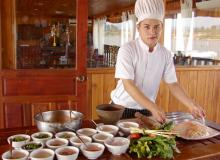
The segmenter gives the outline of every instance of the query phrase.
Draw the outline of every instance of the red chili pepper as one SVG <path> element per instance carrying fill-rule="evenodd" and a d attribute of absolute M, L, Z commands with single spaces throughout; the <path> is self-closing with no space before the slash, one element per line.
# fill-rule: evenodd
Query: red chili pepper
<path fill-rule="evenodd" d="M 141 138 L 141 134 L 137 133 L 133 133 L 130 135 L 131 139 L 136 139 Z"/>

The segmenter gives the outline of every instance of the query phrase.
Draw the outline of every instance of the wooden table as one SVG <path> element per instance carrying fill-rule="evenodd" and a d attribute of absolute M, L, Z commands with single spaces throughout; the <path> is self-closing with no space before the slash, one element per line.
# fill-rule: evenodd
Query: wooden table
<path fill-rule="evenodd" d="M 177 145 L 181 152 L 180 154 L 175 154 L 175 160 L 220 160 L 220 136 L 216 136 L 218 137 L 211 138 L 206 140 L 190 141 L 179 139 L 177 139 Z M 7 143 L 7 137 L 11 135 L 28 132 L 28 134 L 32 134 L 38 130 L 34 127 L 28 127 L 24 128 L 3 129 L 0 130 L 0 154 L 1 154 L 7 150 L 8 150 L 9 146 Z M 110 154 L 106 149 L 104 153 L 99 159 L 100 160 L 132 160 L 139 159 L 135 156 L 132 156 L 128 154 L 124 154 L 120 156 L 114 156 Z M 215 129 L 220 131 L 220 125 L 211 122 L 207 122 L 206 124 L 211 127 Z M 83 127 L 94 127 L 92 123 L 88 121 L 84 121 L 83 123 Z M 86 160 L 86 159 L 81 153 L 78 159 L 81 160 Z"/>

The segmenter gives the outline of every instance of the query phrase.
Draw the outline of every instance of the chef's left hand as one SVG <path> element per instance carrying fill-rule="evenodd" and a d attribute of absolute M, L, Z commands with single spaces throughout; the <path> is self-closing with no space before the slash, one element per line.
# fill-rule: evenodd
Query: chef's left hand
<path fill-rule="evenodd" d="M 199 105 L 195 103 L 193 103 L 193 105 L 189 107 L 189 109 L 192 115 L 196 118 L 204 118 L 205 116 L 205 112 L 203 108 Z"/>

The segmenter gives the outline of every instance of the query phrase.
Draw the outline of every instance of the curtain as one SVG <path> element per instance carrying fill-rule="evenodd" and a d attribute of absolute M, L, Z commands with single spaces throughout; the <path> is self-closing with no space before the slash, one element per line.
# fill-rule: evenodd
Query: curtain
<path fill-rule="evenodd" d="M 182 18 L 182 15 L 180 14 L 177 15 L 176 26 L 176 46 L 175 50 L 180 51 L 185 51 L 183 52 L 191 51 L 193 48 L 193 44 L 194 20 L 194 12 L 191 18 Z"/>
<path fill-rule="evenodd" d="M 135 15 L 133 14 L 135 13 L 132 13 L 128 12 L 129 27 L 129 28 L 131 35 L 130 36 L 132 40 L 134 40 L 136 35 L 136 25 L 137 19 Z"/>
<path fill-rule="evenodd" d="M 93 39 L 94 49 L 98 49 L 98 53 L 101 55 L 105 54 L 104 53 L 104 45 L 105 33 L 105 29 L 106 17 L 98 19 L 96 19 L 94 20 L 93 25 Z"/>
<path fill-rule="evenodd" d="M 128 26 L 127 19 L 128 21 L 127 13 L 126 12 L 122 12 L 122 16 L 121 17 L 122 21 L 121 28 L 121 45 L 122 45 L 127 42 L 128 42 Z"/>
<path fill-rule="evenodd" d="M 122 17 L 121 15 L 122 20 L 121 31 L 121 45 L 122 45 L 127 42 L 132 40 L 135 39 L 136 27 L 136 17 L 133 13 L 127 12 L 122 12 Z"/>

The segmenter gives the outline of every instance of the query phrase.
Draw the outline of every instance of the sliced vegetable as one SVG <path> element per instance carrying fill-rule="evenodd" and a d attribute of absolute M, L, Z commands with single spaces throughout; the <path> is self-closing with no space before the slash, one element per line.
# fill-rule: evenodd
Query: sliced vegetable
<path fill-rule="evenodd" d="M 137 133 L 133 133 L 130 135 L 131 139 L 137 139 L 141 137 L 141 134 Z"/>

